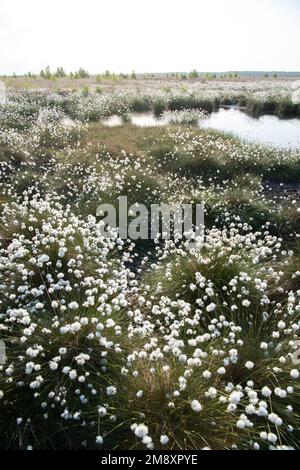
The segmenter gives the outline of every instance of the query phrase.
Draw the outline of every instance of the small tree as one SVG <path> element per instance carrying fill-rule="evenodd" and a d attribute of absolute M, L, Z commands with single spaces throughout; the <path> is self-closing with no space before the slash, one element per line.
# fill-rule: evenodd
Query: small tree
<path fill-rule="evenodd" d="M 66 74 L 63 68 L 64 67 L 57 67 L 57 69 L 55 73 L 55 77 L 58 78 L 62 78 L 66 76 Z"/>
<path fill-rule="evenodd" d="M 78 79 L 80 79 L 89 78 L 90 76 L 89 72 L 82 68 L 81 68 L 77 71 L 79 72 L 75 72 L 74 77 Z"/>
<path fill-rule="evenodd" d="M 189 78 L 191 79 L 195 79 L 199 77 L 199 75 L 197 71 L 198 70 L 193 69 L 189 74 Z"/>
<path fill-rule="evenodd" d="M 50 68 L 48 65 L 45 69 L 45 78 L 50 80 L 52 75 L 51 72 Z"/>

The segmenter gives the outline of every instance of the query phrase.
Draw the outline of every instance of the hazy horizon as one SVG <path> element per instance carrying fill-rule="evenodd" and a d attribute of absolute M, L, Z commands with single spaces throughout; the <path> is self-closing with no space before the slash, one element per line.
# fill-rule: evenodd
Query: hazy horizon
<path fill-rule="evenodd" d="M 183 6 L 178 0 L 126 1 L 116 0 L 112 3 L 90 0 L 81 1 L 53 0 L 42 5 L 39 0 L 0 0 L 0 34 L 1 54 L 0 75 L 22 75 L 28 72 L 37 73 L 48 64 L 53 69 L 62 65 L 68 73 L 83 67 L 93 74 L 110 70 L 116 73 L 128 73 L 134 70 L 138 73 L 159 73 L 184 72 L 196 69 L 200 72 L 259 71 L 300 72 L 300 56 L 298 50 L 300 35 L 300 3 L 296 0 L 235 0 L 212 0 L 208 1 L 186 0 Z"/>
<path fill-rule="evenodd" d="M 300 73 L 300 69 L 294 70 L 264 70 L 266 69 L 258 70 L 205 70 L 201 71 L 198 69 L 180 70 L 162 71 L 149 71 L 141 72 L 137 70 L 132 69 L 125 72 L 117 72 L 113 70 L 104 69 L 102 70 L 90 73 L 90 72 L 87 68 L 83 69 L 88 72 L 91 77 L 100 74 L 105 75 L 106 70 L 110 72 L 110 74 L 121 75 L 123 74 L 130 78 L 131 72 L 138 76 L 140 75 L 143 76 L 152 75 L 157 76 L 161 75 L 164 76 L 174 74 L 188 74 L 193 71 L 196 70 L 200 76 L 207 74 L 216 74 L 218 79 L 219 75 L 233 74 L 237 73 L 238 74 L 264 74 L 264 73 L 272 75 L 273 74 L 287 74 L 291 76 L 294 74 L 298 76 Z M 5 77 L 25 77 L 29 72 L 36 76 L 43 70 L 45 70 L 48 66 L 47 64 L 46 67 L 42 67 L 41 70 L 29 70 L 19 74 L 3 74 L 2 75 L 0 71 L 0 76 Z M 63 67 L 62 64 L 58 64 L 50 69 L 52 73 L 56 72 L 57 68 Z M 64 69 L 67 74 L 78 71 L 79 67 L 75 68 L 77 69 L 69 70 Z"/>

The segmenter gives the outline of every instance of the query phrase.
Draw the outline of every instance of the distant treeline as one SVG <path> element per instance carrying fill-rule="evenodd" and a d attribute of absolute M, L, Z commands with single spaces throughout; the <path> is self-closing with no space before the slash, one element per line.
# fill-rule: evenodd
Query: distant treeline
<path fill-rule="evenodd" d="M 29 72 L 24 75 L 18 75 L 14 72 L 12 76 L 3 75 L 2 78 L 27 78 L 36 79 L 40 78 L 49 80 L 53 80 L 61 78 L 80 79 L 86 79 L 91 77 L 91 76 L 95 77 L 95 75 L 91 75 L 87 70 L 81 67 L 76 71 L 67 73 L 63 67 L 57 67 L 57 69 L 53 71 L 48 65 L 45 69 L 42 69 L 39 74 Z M 137 75 L 133 70 L 130 74 L 126 74 L 120 73 L 121 74 L 116 74 L 107 70 L 104 73 L 96 75 L 96 80 L 99 81 L 106 79 L 114 80 L 121 79 L 137 79 Z M 147 77 L 154 78 L 154 74 L 147 74 Z"/>
<path fill-rule="evenodd" d="M 92 77 L 96 77 L 96 81 L 99 82 L 106 80 L 146 79 L 165 78 L 185 80 L 191 80 L 200 78 L 208 80 L 213 79 L 226 79 L 251 78 L 275 78 L 279 77 L 283 78 L 294 77 L 300 77 L 300 72 L 268 71 L 240 71 L 218 72 L 198 72 L 195 68 L 189 72 L 177 72 L 155 73 L 137 73 L 133 70 L 130 74 L 120 73 L 117 74 L 111 71 L 107 70 L 103 73 L 95 75 L 90 74 L 88 71 L 81 67 L 76 71 L 67 73 L 63 67 L 59 67 L 55 70 L 53 70 L 48 66 L 37 74 L 30 72 L 30 71 L 24 75 L 18 75 L 14 73 L 12 76 L 13 78 L 28 78 L 35 79 L 40 78 L 50 80 L 55 80 L 60 78 L 81 79 L 86 79 Z M 3 75 L 2 78 L 12 78 L 11 76 Z"/>

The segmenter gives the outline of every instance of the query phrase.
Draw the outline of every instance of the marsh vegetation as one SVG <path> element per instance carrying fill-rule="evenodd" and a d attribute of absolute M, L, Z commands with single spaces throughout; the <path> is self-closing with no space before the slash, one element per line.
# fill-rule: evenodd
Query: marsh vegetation
<path fill-rule="evenodd" d="M 289 83 L 262 90 L 252 85 L 244 92 L 238 86 L 225 90 L 221 87 L 163 90 L 156 88 L 142 89 L 138 95 L 127 89 L 99 93 L 94 90 L 9 90 L 8 103 L 0 107 L 0 206 L 0 338 L 6 346 L 6 363 L 0 366 L 0 423 L 2 448 L 203 449 L 274 449 L 299 448 L 300 406 L 300 368 L 294 360 L 300 338 L 300 207 L 299 202 L 300 148 L 279 148 L 245 142 L 224 133 L 195 126 L 195 108 L 197 119 L 224 104 L 238 104 L 251 108 L 251 112 L 266 110 L 279 114 L 299 114 L 299 103 L 289 107 L 292 93 Z M 120 239 L 114 230 L 109 230 L 106 238 L 99 235 L 96 208 L 101 203 L 117 204 L 120 195 L 149 206 L 154 203 L 203 203 L 205 208 L 205 240 L 201 249 L 187 250 L 185 240 L 154 241 L 146 244 Z M 137 127 L 127 120 L 129 113 L 150 112 L 160 115 L 166 110 L 172 123 L 163 126 Z M 123 119 L 118 127 L 106 127 L 102 121 L 114 115 Z"/>

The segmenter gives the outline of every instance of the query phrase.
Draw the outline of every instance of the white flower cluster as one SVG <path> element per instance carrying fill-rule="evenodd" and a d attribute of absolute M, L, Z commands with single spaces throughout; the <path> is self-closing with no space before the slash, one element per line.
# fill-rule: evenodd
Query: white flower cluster
<path fill-rule="evenodd" d="M 121 152 L 115 140 L 111 149 L 104 144 L 109 131 L 100 124 L 78 124 L 77 120 L 88 123 L 116 114 L 124 116 L 134 106 L 133 93 L 121 92 L 85 96 L 80 92 L 10 92 L 10 102 L 0 113 L 0 142 L 3 158 L 0 165 L 1 186 L 0 313 L 0 338 L 6 346 L 6 363 L 0 365 L 0 408 L 3 442 L 10 443 L 17 431 L 25 438 L 13 444 L 26 448 L 47 447 L 49 434 L 70 441 L 75 447 L 142 448 L 265 449 L 298 449 L 300 368 L 295 361 L 300 338 L 299 208 L 297 198 L 266 182 L 285 172 L 291 178 L 299 166 L 299 151 L 277 151 L 239 142 L 217 134 L 178 126 L 170 126 L 157 137 L 144 140 L 140 135 Z M 136 244 L 119 238 L 117 231 L 108 228 L 106 237 L 101 236 L 100 222 L 94 215 L 100 202 L 116 200 L 125 193 L 132 202 L 205 202 L 207 224 L 205 234 L 193 248 L 183 239 Z M 162 96 L 167 104 L 185 94 L 177 89 L 169 93 L 156 89 L 143 91 L 143 98 L 149 106 Z M 241 89 L 220 90 L 218 84 L 208 97 L 239 96 Z M 194 116 L 194 110 L 175 113 L 180 123 Z M 208 96 L 205 86 L 194 95 L 200 101 Z M 95 137 L 95 129 L 103 134 L 103 142 Z M 248 92 L 257 98 L 260 90 L 253 89 Z M 129 125 L 124 131 L 136 138 Z M 268 88 L 259 95 L 266 98 Z M 145 141 L 149 147 L 142 155 Z"/>

